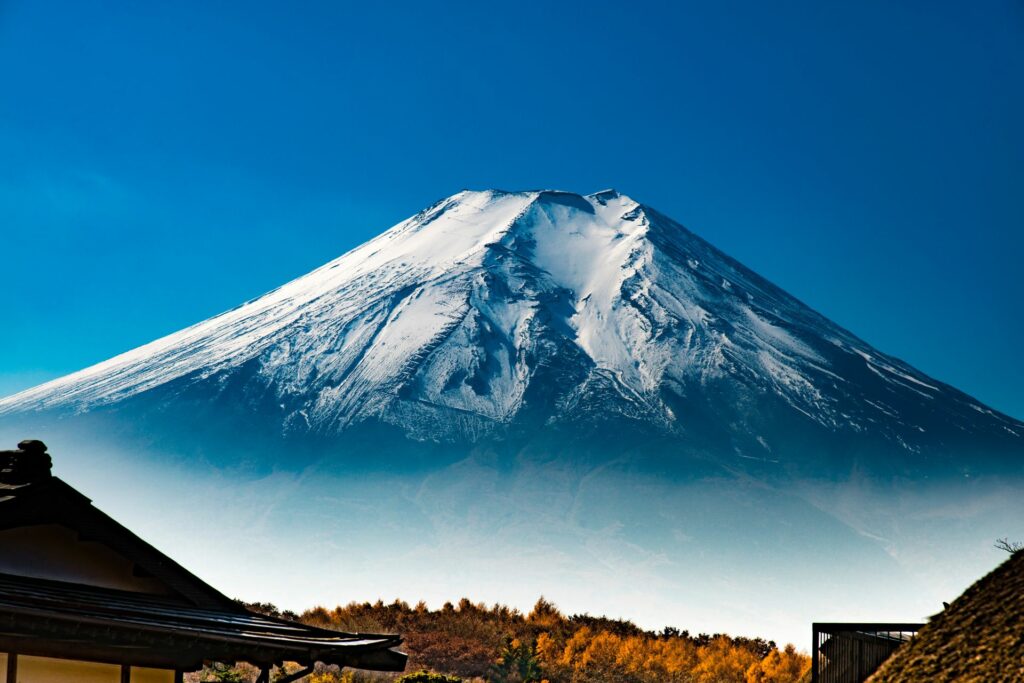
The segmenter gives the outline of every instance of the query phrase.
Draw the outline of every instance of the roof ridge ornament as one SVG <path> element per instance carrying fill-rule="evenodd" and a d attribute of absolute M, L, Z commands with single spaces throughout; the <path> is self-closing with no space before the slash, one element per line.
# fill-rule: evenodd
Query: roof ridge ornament
<path fill-rule="evenodd" d="M 0 451 L 0 483 L 14 485 L 30 484 L 51 478 L 52 461 L 45 444 L 38 440 L 24 440 L 18 443 L 17 449 Z"/>

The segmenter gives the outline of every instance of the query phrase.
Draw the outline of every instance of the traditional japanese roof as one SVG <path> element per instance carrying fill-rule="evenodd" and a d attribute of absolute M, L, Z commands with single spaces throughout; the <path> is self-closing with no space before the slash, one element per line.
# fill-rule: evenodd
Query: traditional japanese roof
<path fill-rule="evenodd" d="M 247 661 L 262 667 L 289 660 L 309 667 L 317 662 L 385 671 L 402 671 L 407 655 L 391 649 L 403 641 L 396 635 L 342 633 L 252 612 L 207 584 L 92 505 L 90 500 L 49 472 L 49 458 L 40 442 L 22 442 L 18 451 L 0 451 L 0 533 L 20 528 L 43 529 L 54 526 L 74 532 L 78 540 L 96 543 L 127 561 L 132 576 L 140 577 L 160 590 L 127 590 L 11 573 L 0 573 L 0 651 L 47 656 L 59 656 L 188 670 L 198 668 L 205 661 Z"/>
<path fill-rule="evenodd" d="M 0 479 L 0 530 L 46 524 L 57 524 L 75 531 L 80 538 L 100 543 L 131 561 L 135 566 L 137 573 L 150 575 L 166 585 L 169 589 L 196 606 L 234 608 L 235 602 L 209 585 L 91 504 L 91 500 L 57 477 L 49 476 L 29 483 L 5 484 Z"/>
<path fill-rule="evenodd" d="M 389 649 L 402 643 L 399 636 L 342 633 L 257 614 L 243 609 L 213 609 L 192 607 L 180 599 L 0 574 L 0 650 L 43 655 L 61 655 L 181 669 L 197 669 L 204 660 L 247 661 L 261 666 L 286 661 L 293 661 L 307 666 L 316 662 L 383 670 L 404 670 L 405 655 Z"/>
<path fill-rule="evenodd" d="M 978 683 L 1024 680 L 1024 552 L 1017 552 L 997 568 L 974 584 L 945 610 L 933 618 L 910 643 L 898 650 L 871 679 L 871 683 L 943 683 L 947 682 Z"/>

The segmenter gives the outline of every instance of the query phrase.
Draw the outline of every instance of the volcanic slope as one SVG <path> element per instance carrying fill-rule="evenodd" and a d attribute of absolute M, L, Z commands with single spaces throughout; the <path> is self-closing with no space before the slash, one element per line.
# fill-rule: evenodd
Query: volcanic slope
<path fill-rule="evenodd" d="M 1024 425 L 866 344 L 665 216 L 612 190 L 584 196 L 558 191 L 507 192 L 463 191 L 439 202 L 317 270 L 227 312 L 99 364 L 0 401 L 0 417 L 33 414 L 64 416 L 94 413 L 177 416 L 176 405 L 213 422 L 229 415 L 233 430 L 249 421 L 281 437 L 313 435 L 326 442 L 369 425 L 383 426 L 416 443 L 459 443 L 536 438 L 537 434 L 654 439 L 728 463 L 744 460 L 823 469 L 867 457 L 909 472 L 936 465 L 956 472 L 1024 453 Z"/>

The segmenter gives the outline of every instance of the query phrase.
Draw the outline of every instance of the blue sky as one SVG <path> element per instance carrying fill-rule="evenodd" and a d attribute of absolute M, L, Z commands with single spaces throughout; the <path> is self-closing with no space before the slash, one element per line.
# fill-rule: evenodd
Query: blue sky
<path fill-rule="evenodd" d="M 871 343 L 1017 417 L 1024 417 L 1024 285 L 1020 263 L 1024 244 L 1024 5 L 1018 2 L 896 2 L 516 3 L 183 3 L 72 3 L 8 0 L 0 4 L 0 313 L 9 331 L 0 338 L 0 395 L 91 364 L 238 304 L 328 260 L 441 197 L 464 188 L 557 188 L 588 192 L 612 186 L 662 210 Z"/>

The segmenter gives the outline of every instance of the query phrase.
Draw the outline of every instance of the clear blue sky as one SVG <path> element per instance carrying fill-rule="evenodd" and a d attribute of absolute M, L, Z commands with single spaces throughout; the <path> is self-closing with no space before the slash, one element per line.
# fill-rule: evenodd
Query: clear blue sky
<path fill-rule="evenodd" d="M 228 308 L 309 270 L 432 202 L 462 188 L 558 188 L 588 192 L 612 186 L 667 213 L 871 343 L 1017 417 L 1024 417 L 1024 275 L 1024 4 L 1018 1 L 896 2 L 509 3 L 458 3 L 60 2 L 0 1 L 0 313 L 7 332 L 0 339 L 0 395 L 98 361 Z"/>

